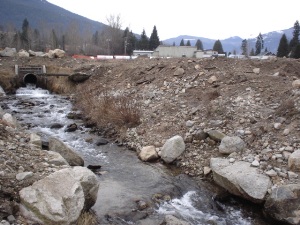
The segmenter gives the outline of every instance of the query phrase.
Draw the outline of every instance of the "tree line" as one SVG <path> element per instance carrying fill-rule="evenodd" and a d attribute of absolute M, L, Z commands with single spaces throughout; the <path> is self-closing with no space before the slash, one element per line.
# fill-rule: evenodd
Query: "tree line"
<path fill-rule="evenodd" d="M 299 22 L 298 20 L 294 23 L 293 30 L 293 35 L 291 40 L 289 42 L 285 34 L 283 34 L 281 38 L 277 49 L 277 53 L 276 56 L 279 57 L 285 57 L 296 58 L 296 59 L 300 58 L 300 43 L 299 39 L 300 29 Z M 263 37 L 261 33 L 260 32 L 256 39 L 255 47 L 255 51 L 253 47 L 251 50 L 249 54 L 248 51 L 248 43 L 247 39 L 243 39 L 241 46 L 242 55 L 248 56 L 248 55 L 252 56 L 259 55 L 263 52 L 268 52 L 267 48 L 264 49 L 264 42 Z"/>
<path fill-rule="evenodd" d="M 134 49 L 149 50 L 155 50 L 160 43 L 156 26 L 154 26 L 150 37 L 147 36 L 145 30 L 143 30 L 140 36 L 136 35 L 127 27 L 122 31 L 120 16 L 111 15 L 107 19 L 108 25 L 100 31 L 93 32 L 80 30 L 78 23 L 74 22 L 70 24 L 68 28 L 64 31 L 60 29 L 50 29 L 46 26 L 39 29 L 30 27 L 29 21 L 25 18 L 20 31 L 10 26 L 0 26 L 0 48 L 13 47 L 19 50 L 21 49 L 46 52 L 50 49 L 54 49 L 59 48 L 64 50 L 71 55 L 75 54 L 94 55 L 102 54 L 115 55 L 132 55 Z"/>
<path fill-rule="evenodd" d="M 108 25 L 100 31 L 90 32 L 81 32 L 79 25 L 75 22 L 70 24 L 66 31 L 61 31 L 61 29 L 48 29 L 46 26 L 41 29 L 31 29 L 29 22 L 26 18 L 23 21 L 21 30 L 17 30 L 9 25 L 6 29 L 0 25 L 0 48 L 10 47 L 14 47 L 18 50 L 22 49 L 29 50 L 46 52 L 50 49 L 60 48 L 66 51 L 70 55 L 74 54 L 95 55 L 101 54 L 116 55 L 132 55 L 134 49 L 145 50 L 154 50 L 162 43 L 159 38 L 156 26 L 154 26 L 150 37 L 147 36 L 144 28 L 140 36 L 136 35 L 127 27 L 122 31 L 120 15 L 112 15 L 107 18 Z M 277 57 L 281 57 L 300 58 L 300 45 L 299 38 L 300 30 L 299 21 L 294 22 L 293 37 L 289 42 L 285 34 L 283 34 L 280 40 L 277 52 Z M 241 55 L 250 56 L 260 55 L 264 52 L 268 52 L 267 48 L 264 48 L 264 42 L 262 34 L 260 32 L 256 39 L 255 47 L 250 50 L 248 40 L 244 39 L 241 44 Z M 223 47 L 220 40 L 216 40 L 213 46 L 213 50 L 219 53 L 224 53 Z M 190 39 L 185 42 L 183 38 L 178 46 L 191 46 Z M 195 44 L 198 50 L 203 50 L 203 44 L 199 38 Z M 236 54 L 235 49 L 232 54 Z M 174 41 L 173 46 L 176 46 Z"/>

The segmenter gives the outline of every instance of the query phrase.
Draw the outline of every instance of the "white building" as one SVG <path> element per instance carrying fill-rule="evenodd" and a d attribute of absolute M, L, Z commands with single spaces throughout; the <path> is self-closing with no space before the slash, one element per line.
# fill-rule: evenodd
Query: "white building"
<path fill-rule="evenodd" d="M 133 52 L 133 56 L 137 56 L 136 57 L 140 56 L 144 56 L 151 57 L 153 53 L 153 51 L 145 50 L 134 50 Z"/>

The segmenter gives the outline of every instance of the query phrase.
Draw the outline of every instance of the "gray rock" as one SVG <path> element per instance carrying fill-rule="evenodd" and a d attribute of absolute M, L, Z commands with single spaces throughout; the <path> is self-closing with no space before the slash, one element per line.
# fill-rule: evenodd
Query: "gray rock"
<path fill-rule="evenodd" d="M 156 151 L 156 150 L 155 146 L 146 146 L 142 148 L 140 153 L 139 154 L 139 158 L 143 161 L 149 161 L 153 160 L 158 159 L 159 156 L 158 155 Z"/>
<path fill-rule="evenodd" d="M 295 151 L 289 156 L 288 161 L 288 166 L 290 170 L 295 171 L 300 171 L 300 150 L 297 150 Z"/>
<path fill-rule="evenodd" d="M 272 169 L 264 173 L 270 177 L 274 177 L 277 176 L 277 172 L 274 170 Z"/>
<path fill-rule="evenodd" d="M 18 123 L 17 122 L 16 118 L 14 118 L 11 114 L 7 113 L 6 113 L 2 116 L 2 120 L 5 121 L 6 124 L 14 128 L 19 127 Z"/>
<path fill-rule="evenodd" d="M 68 146 L 64 143 L 56 138 L 52 137 L 49 140 L 49 150 L 52 151 L 57 152 L 68 162 L 70 166 L 82 166 L 84 165 L 84 161 L 72 148 Z"/>
<path fill-rule="evenodd" d="M 88 75 L 84 73 L 78 72 L 79 73 L 75 73 L 69 76 L 68 79 L 76 83 L 80 83 L 86 81 L 88 78 L 89 80 L 90 75 Z"/>
<path fill-rule="evenodd" d="M 195 140 L 202 141 L 200 140 L 205 140 L 208 136 L 208 134 L 202 130 L 197 130 L 196 132 L 192 134 L 192 139 Z"/>
<path fill-rule="evenodd" d="M 182 68 L 177 68 L 174 73 L 174 76 L 182 76 L 185 72 L 186 71 Z"/>
<path fill-rule="evenodd" d="M 29 178 L 33 176 L 33 172 L 21 172 L 23 173 L 19 173 L 16 175 L 16 179 L 19 181 L 21 181 Z"/>
<path fill-rule="evenodd" d="M 300 204 L 300 184 L 291 184 L 287 185 L 283 185 L 277 188 L 273 189 L 271 194 L 267 199 L 264 205 L 265 212 L 272 218 L 281 222 L 289 224 L 298 225 L 300 222 L 299 206 Z"/>
<path fill-rule="evenodd" d="M 191 224 L 185 221 L 181 220 L 179 220 L 179 219 L 172 215 L 166 215 L 165 217 L 164 224 L 167 225 L 191 225 Z"/>
<path fill-rule="evenodd" d="M 226 135 L 223 133 L 217 130 L 211 130 L 207 132 L 207 133 L 209 137 L 210 138 L 215 141 L 220 142 Z"/>
<path fill-rule="evenodd" d="M 223 154 L 230 154 L 234 152 L 239 152 L 243 150 L 246 146 L 245 142 L 239 137 L 235 136 L 231 137 L 227 136 L 223 138 L 219 147 L 219 152 Z"/>
<path fill-rule="evenodd" d="M 36 182 L 31 186 L 24 188 L 20 191 L 20 197 L 22 206 L 21 214 L 33 213 L 43 224 L 56 224 L 67 225 L 75 223 L 79 217 L 84 207 L 84 201 L 85 203 L 83 188 L 76 178 L 74 171 L 71 169 L 64 169 L 54 173 L 43 179 Z"/>
<path fill-rule="evenodd" d="M 10 225 L 10 223 L 8 221 L 4 220 L 3 219 L 0 223 L 0 225 Z"/>
<path fill-rule="evenodd" d="M 6 96 L 5 92 L 1 86 L 0 87 L 0 96 Z"/>
<path fill-rule="evenodd" d="M 45 151 L 48 155 L 48 163 L 51 164 L 58 166 L 66 165 L 70 165 L 69 164 L 58 152 L 50 151 Z"/>
<path fill-rule="evenodd" d="M 178 135 L 175 136 L 167 140 L 165 144 L 163 146 L 161 150 L 161 158 L 167 163 L 171 163 L 185 151 L 185 145 L 184 141 L 182 137 Z"/>
<path fill-rule="evenodd" d="M 268 189 L 271 187 L 271 182 L 269 177 L 258 172 L 257 168 L 251 167 L 251 164 L 246 162 L 236 162 L 231 165 L 227 159 L 215 158 L 210 159 L 210 166 L 213 172 L 213 178 L 216 183 L 224 188 L 234 195 L 242 197 L 255 203 L 259 203 L 263 202 Z"/>
<path fill-rule="evenodd" d="M 98 146 L 103 145 L 105 145 L 109 143 L 108 140 L 107 140 L 103 138 L 99 138 L 96 142 L 97 147 Z"/>
<path fill-rule="evenodd" d="M 84 207 L 87 211 L 89 209 L 96 203 L 98 190 L 99 188 L 99 184 L 96 175 L 88 169 L 84 167 L 73 167 L 73 171 L 75 175 L 75 179 L 80 182 L 81 186 L 82 186 L 85 198 Z"/>
<path fill-rule="evenodd" d="M 16 48 L 12 48 L 6 47 L 4 50 L 0 51 L 0 56 L 5 57 L 12 57 L 16 56 L 17 53 Z"/>
<path fill-rule="evenodd" d="M 300 88 L 300 80 L 298 79 L 299 80 L 294 80 L 292 83 L 292 87 L 294 88 L 298 88 L 296 89 Z"/>
<path fill-rule="evenodd" d="M 28 52 L 25 50 L 22 49 L 16 54 L 20 57 L 26 57 L 26 58 L 30 56 Z"/>
<path fill-rule="evenodd" d="M 254 68 L 253 71 L 253 73 L 258 74 L 260 73 L 260 68 Z"/>
<path fill-rule="evenodd" d="M 54 57 L 57 58 L 63 58 L 65 56 L 66 52 L 64 50 L 58 49 L 54 49 L 56 50 L 53 50 Z"/>
<path fill-rule="evenodd" d="M 34 133 L 31 133 L 30 136 L 30 142 L 31 144 L 36 146 L 41 149 L 42 147 L 42 142 L 41 138 L 38 134 Z"/>

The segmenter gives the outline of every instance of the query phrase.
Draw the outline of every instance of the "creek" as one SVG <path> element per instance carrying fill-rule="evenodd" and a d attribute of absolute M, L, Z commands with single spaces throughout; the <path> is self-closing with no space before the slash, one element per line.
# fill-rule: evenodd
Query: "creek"
<path fill-rule="evenodd" d="M 100 171 L 97 175 L 100 184 L 97 201 L 92 208 L 98 218 L 100 224 L 160 224 L 166 214 L 170 214 L 188 222 L 192 225 L 210 224 L 225 225 L 261 225 L 268 224 L 263 218 L 259 207 L 248 205 L 232 197 L 223 203 L 214 199 L 215 194 L 209 183 L 202 181 L 195 182 L 192 178 L 185 175 L 174 175 L 171 170 L 161 163 L 145 163 L 140 161 L 135 152 L 119 146 L 112 142 L 99 146 L 95 144 L 100 137 L 90 132 L 90 129 L 85 127 L 83 121 L 79 119 L 68 119 L 67 114 L 74 111 L 69 97 L 49 93 L 47 90 L 31 87 L 17 89 L 16 95 L 7 96 L 2 105 L 5 105 L 6 110 L 17 118 L 20 124 L 39 134 L 46 143 L 50 136 L 57 137 L 72 147 L 85 160 L 85 165 L 101 165 Z M 79 128 L 73 132 L 64 132 L 67 126 L 75 123 Z M 60 124 L 61 128 L 51 129 L 52 124 Z M 168 201 L 162 200 L 172 198 Z M 145 205 L 149 207 L 142 209 Z"/>

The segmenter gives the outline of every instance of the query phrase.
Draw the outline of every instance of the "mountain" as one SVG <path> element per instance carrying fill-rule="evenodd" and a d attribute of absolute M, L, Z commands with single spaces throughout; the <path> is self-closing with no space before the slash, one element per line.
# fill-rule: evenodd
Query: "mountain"
<path fill-rule="evenodd" d="M 0 13 L 1 17 L 0 24 L 1 26 L 12 25 L 16 28 L 20 29 L 25 18 L 28 20 L 30 27 L 39 29 L 42 25 L 43 26 L 65 30 L 72 24 L 76 23 L 81 31 L 89 29 L 93 32 L 97 31 L 101 31 L 106 25 L 102 23 L 95 21 L 89 19 L 66 10 L 51 3 L 45 0 L 0 0 Z"/>
<path fill-rule="evenodd" d="M 293 27 L 291 28 L 280 31 L 275 31 L 267 33 L 262 34 L 264 41 L 264 48 L 266 48 L 271 52 L 276 54 L 277 53 L 277 49 L 281 38 L 284 32 L 286 35 L 288 40 L 292 40 Z M 192 36 L 186 35 L 182 35 L 177 37 L 164 40 L 163 41 L 164 44 L 169 45 L 173 45 L 174 42 L 176 44 L 174 45 L 179 45 L 182 39 L 184 39 L 186 44 L 188 39 L 193 47 L 198 39 L 202 42 L 204 49 L 212 49 L 216 39 L 212 39 L 201 37 Z M 237 36 L 236 36 L 225 39 L 220 40 L 222 44 L 224 52 L 233 52 L 234 50 L 238 53 L 240 53 L 241 49 L 241 44 L 243 39 Z M 252 37 L 247 39 L 249 46 L 249 52 L 253 47 L 255 50 L 256 37 Z"/>
<path fill-rule="evenodd" d="M 0 13 L 1 17 L 0 24 L 0 31 L 2 26 L 5 27 L 5 26 L 14 27 L 18 29 L 21 29 L 23 21 L 27 17 L 30 27 L 38 29 L 42 27 L 51 29 L 53 28 L 60 31 L 65 31 L 73 25 L 78 25 L 79 30 L 83 32 L 90 31 L 94 33 L 96 31 L 102 31 L 107 25 L 87 18 L 68 11 L 45 0 L 0 0 Z M 293 31 L 293 27 L 288 29 L 280 31 L 275 31 L 263 34 L 264 44 L 265 42 L 264 48 L 267 48 L 267 50 L 276 54 L 280 39 L 283 33 L 285 33 L 288 40 L 291 40 Z M 171 45 L 174 43 L 178 46 L 183 38 L 186 44 L 188 39 L 193 47 L 199 38 L 202 42 L 204 49 L 212 49 L 216 40 L 203 37 L 199 37 L 186 35 L 182 35 L 177 37 L 167 39 L 162 41 L 164 44 Z M 234 50 L 239 54 L 241 45 L 243 39 L 237 36 L 234 36 L 229 38 L 221 40 L 222 45 L 225 52 L 233 52 Z M 249 44 L 249 52 L 251 48 L 255 49 L 256 37 L 258 34 L 254 37 L 247 39 Z"/>

